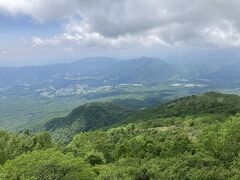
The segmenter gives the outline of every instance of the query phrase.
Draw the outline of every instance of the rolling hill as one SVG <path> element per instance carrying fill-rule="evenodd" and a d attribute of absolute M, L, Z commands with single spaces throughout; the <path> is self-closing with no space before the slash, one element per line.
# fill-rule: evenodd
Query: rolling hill
<path fill-rule="evenodd" d="M 98 129 L 104 129 L 126 122 L 127 117 L 131 116 L 132 112 L 132 111 L 126 109 L 111 103 L 91 103 L 80 106 L 72 111 L 68 116 L 60 118 L 56 118 L 51 120 L 44 125 L 44 129 L 47 131 L 53 132 L 58 134 L 59 133 L 64 133 L 66 137 L 71 137 L 77 133 L 80 132 L 88 131 L 92 131 Z"/>
<path fill-rule="evenodd" d="M 44 125 L 44 129 L 54 134 L 55 137 L 68 137 L 67 141 L 73 137 L 76 133 L 80 132 L 91 131 L 101 129 L 106 129 L 129 123 L 141 122 L 145 122 L 154 119 L 173 117 L 201 116 L 204 115 L 221 114 L 225 116 L 234 115 L 240 111 L 240 97 L 236 95 L 223 94 L 214 92 L 208 92 L 203 94 L 195 95 L 184 97 L 168 102 L 162 104 L 158 106 L 153 108 L 149 108 L 142 110 L 130 110 L 122 107 L 115 104 L 109 103 L 91 103 L 80 106 L 72 111 L 67 117 L 56 118 L 49 121 Z"/>
<path fill-rule="evenodd" d="M 160 105 L 160 106 L 144 110 L 137 115 L 137 117 L 142 117 L 139 119 L 145 119 L 165 117 L 179 117 L 209 114 L 216 114 L 233 115 L 239 112 L 240 112 L 240 97 L 236 95 L 228 94 L 223 94 L 215 92 L 208 92 L 202 94 L 189 96 L 180 98 Z"/>

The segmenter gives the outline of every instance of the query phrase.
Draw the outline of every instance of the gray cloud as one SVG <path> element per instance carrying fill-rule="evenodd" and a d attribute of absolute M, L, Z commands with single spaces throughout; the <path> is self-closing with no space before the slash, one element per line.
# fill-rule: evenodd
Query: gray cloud
<path fill-rule="evenodd" d="M 240 14 L 239 12 L 240 4 L 239 0 L 168 0 L 72 0 L 70 1 L 64 0 L 0 0 L 0 13 L 11 15 L 25 14 L 40 22 L 56 20 L 66 22 L 63 34 L 57 34 L 54 38 L 44 39 L 37 37 L 33 38 L 34 45 L 51 45 L 71 43 L 84 46 L 111 46 L 118 47 L 125 44 L 150 46 L 155 44 L 168 45 L 182 45 L 232 47 L 240 47 Z"/>

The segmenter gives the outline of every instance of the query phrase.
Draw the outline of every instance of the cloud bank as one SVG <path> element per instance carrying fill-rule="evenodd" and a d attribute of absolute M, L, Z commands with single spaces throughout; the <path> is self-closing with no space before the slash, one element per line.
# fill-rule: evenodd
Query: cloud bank
<path fill-rule="evenodd" d="M 104 47 L 116 48 L 138 46 L 150 47 L 155 45 L 172 46 L 187 46 L 220 47 L 240 47 L 240 15 L 239 11 L 240 5 L 240 0 L 144 0 L 51 0 L 0 0 L 0 13 L 9 16 L 15 16 L 24 15 L 29 16 L 37 22 L 42 23 L 53 21 L 58 21 L 63 23 L 63 33 L 48 38 L 40 37 L 33 37 L 31 42 L 33 46 L 46 46 L 67 45 L 93 48 Z"/>

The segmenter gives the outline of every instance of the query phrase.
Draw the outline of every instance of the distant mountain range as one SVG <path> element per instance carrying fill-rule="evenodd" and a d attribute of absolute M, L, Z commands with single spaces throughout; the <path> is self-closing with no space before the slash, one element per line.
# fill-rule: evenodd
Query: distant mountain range
<path fill-rule="evenodd" d="M 0 68 L 0 87 L 10 86 L 18 84 L 47 84 L 54 85 L 58 87 L 65 86 L 78 83 L 87 85 L 92 86 L 108 85 L 126 83 L 141 83 L 145 84 L 166 82 L 170 79 L 176 76 L 179 71 L 177 67 L 158 59 L 148 58 L 144 58 L 129 60 L 121 60 L 110 58 L 88 58 L 76 62 L 65 64 L 60 64 L 44 66 L 37 67 L 37 66 L 24 67 L 14 68 Z"/>
<path fill-rule="evenodd" d="M 89 58 L 70 63 L 42 66 L 34 66 L 13 68 L 13 67 L 0 68 L 0 88 L 5 88 L 14 87 L 23 85 L 27 87 L 36 90 L 53 87 L 53 88 L 58 89 L 79 85 L 87 87 L 95 87 L 110 86 L 122 84 L 142 84 L 146 85 L 163 84 L 172 84 L 181 82 L 185 82 L 199 84 L 206 84 L 210 86 L 225 88 L 228 87 L 238 87 L 240 84 L 239 77 L 240 64 L 236 60 L 232 61 L 221 60 L 205 61 L 187 61 L 177 62 L 175 61 L 171 62 L 155 58 L 141 57 L 143 58 L 125 60 L 110 58 Z"/>

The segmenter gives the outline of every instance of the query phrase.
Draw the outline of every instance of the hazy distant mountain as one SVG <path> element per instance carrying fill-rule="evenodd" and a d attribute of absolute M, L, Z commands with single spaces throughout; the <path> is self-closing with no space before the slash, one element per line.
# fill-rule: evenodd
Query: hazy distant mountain
<path fill-rule="evenodd" d="M 203 75 L 201 76 L 204 78 L 210 79 L 212 84 L 216 84 L 222 87 L 230 86 L 233 87 L 239 87 L 240 81 L 240 64 L 235 64 L 233 65 L 228 65 L 221 68 L 213 72 L 210 72 Z"/>
<path fill-rule="evenodd" d="M 110 82 L 118 84 L 119 83 L 134 83 L 147 84 L 156 83 L 167 82 L 172 78 L 176 77 L 180 71 L 177 67 L 164 61 L 157 59 L 151 58 L 147 58 L 143 57 L 138 59 L 131 60 L 118 62 L 117 64 L 111 67 L 107 73 L 107 76 L 109 80 L 110 78 Z"/>
<path fill-rule="evenodd" d="M 154 83 L 165 82 L 174 77 L 179 73 L 176 67 L 170 64 L 158 59 L 146 58 L 142 58 L 131 60 L 121 60 L 110 58 L 88 58 L 76 62 L 65 64 L 60 64 L 37 67 L 37 66 L 24 67 L 14 68 L 0 68 L 0 87 L 10 86 L 18 84 L 48 84 L 58 86 L 66 86 L 70 84 L 75 84 L 77 83 L 91 85 L 89 86 L 107 85 L 123 83 L 142 83 L 147 84 Z"/>
<path fill-rule="evenodd" d="M 174 61 L 170 63 L 170 61 L 165 61 L 155 58 L 141 57 L 143 58 L 125 60 L 110 58 L 89 58 L 70 63 L 42 66 L 34 66 L 14 68 L 0 68 L 0 88 L 11 86 L 21 85 L 22 84 L 36 86 L 42 88 L 52 86 L 57 89 L 64 88 L 70 85 L 84 85 L 92 87 L 105 86 L 121 84 L 151 84 L 170 83 L 174 83 L 181 79 L 194 83 L 204 84 L 208 81 L 210 85 L 218 86 L 224 84 L 225 87 L 233 84 L 236 86 L 240 83 L 239 76 L 240 65 L 236 65 L 236 59 L 230 60 L 221 59 L 203 60 L 199 61 L 195 60 L 191 61 Z"/>
<path fill-rule="evenodd" d="M 65 80 L 68 78 L 74 77 L 77 75 L 81 77 L 82 76 L 94 75 L 97 72 L 101 71 L 106 68 L 107 68 L 117 62 L 117 60 L 116 59 L 106 58 L 88 58 L 90 59 L 85 59 L 71 63 L 61 64 L 42 66 L 34 66 L 24 67 L 12 68 L 14 67 L 8 68 L 0 68 L 0 86 L 6 86 L 18 84 L 24 84 L 28 83 L 32 84 L 51 83 L 55 84 L 62 83 L 58 81 L 61 80 L 63 84 L 63 82 L 64 78 Z"/>

